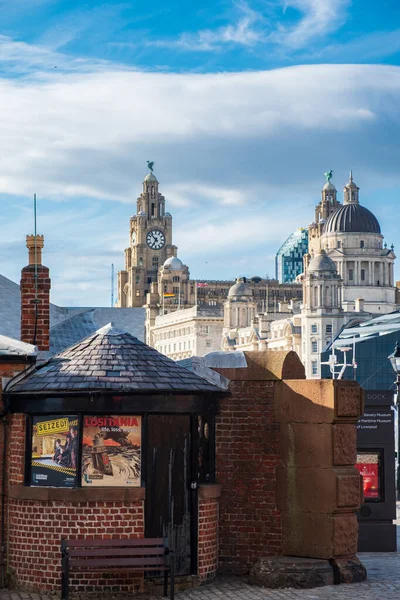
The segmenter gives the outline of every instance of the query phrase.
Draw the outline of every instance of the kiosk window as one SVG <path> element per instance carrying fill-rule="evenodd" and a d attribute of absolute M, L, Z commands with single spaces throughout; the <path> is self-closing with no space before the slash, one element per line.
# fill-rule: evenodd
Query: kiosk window
<path fill-rule="evenodd" d="M 382 460 L 381 451 L 374 451 L 359 452 L 357 454 L 357 462 L 355 466 L 363 477 L 363 482 L 364 498 L 365 502 L 381 502 L 385 499 L 383 498 L 382 479 Z"/>

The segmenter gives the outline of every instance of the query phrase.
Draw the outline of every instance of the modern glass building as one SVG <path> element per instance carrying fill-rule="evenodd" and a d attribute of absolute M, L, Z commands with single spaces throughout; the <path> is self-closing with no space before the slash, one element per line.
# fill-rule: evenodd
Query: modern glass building
<path fill-rule="evenodd" d="M 290 283 L 294 282 L 297 276 L 303 272 L 303 257 L 308 251 L 308 228 L 300 228 L 291 234 L 280 248 L 275 257 L 276 279 L 281 283 Z"/>
<path fill-rule="evenodd" d="M 400 311 L 393 312 L 364 322 L 351 322 L 345 326 L 332 343 L 321 355 L 321 363 L 333 362 L 331 356 L 336 356 L 335 379 L 342 368 L 339 364 L 347 363 L 341 379 L 356 379 L 365 390 L 390 390 L 395 391 L 396 387 L 394 383 L 396 377 L 388 357 L 394 350 L 396 342 L 400 342 Z M 332 378 L 331 368 L 329 364 L 321 364 L 321 378 Z"/>

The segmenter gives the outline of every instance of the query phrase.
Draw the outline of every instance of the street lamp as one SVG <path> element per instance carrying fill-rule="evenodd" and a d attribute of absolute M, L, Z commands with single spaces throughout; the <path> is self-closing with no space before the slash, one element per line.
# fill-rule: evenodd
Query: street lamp
<path fill-rule="evenodd" d="M 396 399 L 397 411 L 397 474 L 397 499 L 400 499 L 400 436 L 400 419 L 399 404 L 400 382 L 400 349 L 399 344 L 397 341 L 396 343 L 394 351 L 388 358 L 390 361 L 393 369 L 396 374 L 397 400 Z"/>

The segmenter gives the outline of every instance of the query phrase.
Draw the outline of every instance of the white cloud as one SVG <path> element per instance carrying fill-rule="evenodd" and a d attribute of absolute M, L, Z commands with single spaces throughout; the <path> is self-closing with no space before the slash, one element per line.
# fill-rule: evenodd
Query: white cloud
<path fill-rule="evenodd" d="M 263 13 L 256 11 L 246 2 L 233 2 L 239 17 L 226 25 L 213 29 L 204 29 L 194 33 L 185 32 L 173 39 L 148 40 L 147 45 L 177 49 L 196 52 L 208 52 L 217 51 L 235 45 L 250 48 L 264 44 L 294 50 L 303 48 L 313 41 L 337 30 L 347 20 L 347 10 L 352 0 L 281 0 L 284 14 L 280 13 L 275 5 L 273 10 L 270 2 L 265 5 L 265 9 Z M 295 9 L 298 13 L 298 17 L 291 25 L 286 25 L 286 18 L 287 9 Z"/>
<path fill-rule="evenodd" d="M 338 29 L 346 20 L 347 14 L 347 8 L 352 0 L 283 0 L 285 8 L 292 8 L 298 10 L 302 15 L 299 21 L 290 27 L 284 25 L 280 25 L 277 31 L 270 36 L 270 41 L 295 49 L 302 48 L 315 38 L 318 38 Z"/>
<path fill-rule="evenodd" d="M 156 161 L 156 173 L 174 219 L 174 239 L 182 259 L 189 264 L 193 277 L 230 277 L 243 270 L 261 273 L 272 272 L 269 257 L 293 229 L 311 222 L 325 171 L 333 167 L 335 182 L 339 190 L 352 167 L 364 201 L 369 188 L 382 195 L 390 186 L 399 187 L 400 85 L 400 67 L 353 65 L 324 65 L 287 68 L 264 72 L 232 73 L 199 75 L 143 73 L 125 70 L 42 74 L 28 78 L 0 80 L 0 128 L 2 132 L 2 158 L 0 164 L 0 190 L 3 206 L 0 254 L 3 274 L 18 279 L 18 272 L 26 260 L 23 237 L 31 228 L 31 197 L 35 190 L 41 199 L 40 229 L 46 236 L 45 258 L 53 271 L 53 301 L 70 305 L 109 304 L 109 265 L 114 261 L 117 269 L 123 268 L 123 250 L 127 242 L 129 218 L 135 209 L 148 159 Z M 395 224 L 390 214 L 381 225 L 390 242 L 396 238 Z M 366 205 L 381 217 L 385 204 L 367 198 Z M 16 255 L 15 246 L 19 239 L 22 250 Z M 26 205 L 15 197 L 27 197 Z"/>
<path fill-rule="evenodd" d="M 225 46 L 237 45 L 247 47 L 251 47 L 260 42 L 264 39 L 264 33 L 262 27 L 265 18 L 258 12 L 254 10 L 245 2 L 235 2 L 234 4 L 240 16 L 233 22 L 223 26 L 213 29 L 204 29 L 194 33 L 182 33 L 177 39 L 168 39 L 148 41 L 148 45 L 171 48 L 178 48 L 182 50 L 201 52 L 207 52 L 217 50 Z"/>

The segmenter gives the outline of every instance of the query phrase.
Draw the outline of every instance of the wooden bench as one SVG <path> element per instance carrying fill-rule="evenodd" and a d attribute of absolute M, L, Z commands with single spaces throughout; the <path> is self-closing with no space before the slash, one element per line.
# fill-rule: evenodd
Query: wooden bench
<path fill-rule="evenodd" d="M 143 539 L 77 540 L 70 540 L 62 539 L 61 543 L 62 567 L 62 600 L 69 600 L 69 577 L 70 571 L 84 570 L 99 571 L 127 570 L 140 571 L 164 571 L 164 596 L 168 595 L 168 571 L 170 574 L 171 586 L 170 599 L 174 600 L 174 588 L 175 560 L 174 553 L 168 547 L 167 540 L 162 538 L 141 538 Z"/>

